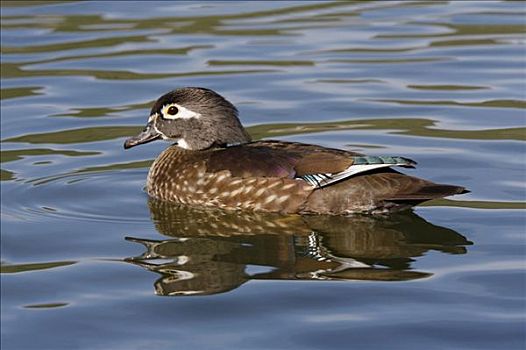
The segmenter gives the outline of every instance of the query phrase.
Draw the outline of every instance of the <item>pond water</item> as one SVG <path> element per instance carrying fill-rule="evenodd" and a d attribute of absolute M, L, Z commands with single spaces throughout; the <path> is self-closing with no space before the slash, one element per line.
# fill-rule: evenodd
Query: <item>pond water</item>
<path fill-rule="evenodd" d="M 2 349 L 350 349 L 523 349 L 526 345 L 525 323 L 526 189 L 526 73 L 525 4 L 520 2 L 182 2 L 6 2 L 2 2 L 1 171 L 1 341 Z M 409 212 L 383 217 L 304 217 L 206 211 L 183 208 L 149 199 L 143 190 L 150 163 L 168 144 L 159 141 L 124 152 L 124 137 L 136 134 L 145 124 L 151 103 L 164 92 L 183 86 L 204 86 L 220 92 L 239 107 L 241 119 L 253 137 L 307 142 L 378 155 L 402 155 L 419 161 L 412 175 L 469 188 L 472 193 L 426 203 Z"/>

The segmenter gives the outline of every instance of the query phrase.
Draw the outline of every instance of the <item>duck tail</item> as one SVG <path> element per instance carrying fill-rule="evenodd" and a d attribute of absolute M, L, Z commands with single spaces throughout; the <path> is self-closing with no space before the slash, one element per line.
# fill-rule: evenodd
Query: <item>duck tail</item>
<path fill-rule="evenodd" d="M 465 188 L 461 186 L 450 185 L 442 184 L 431 184 L 421 187 L 416 191 L 408 193 L 399 193 L 394 196 L 385 199 L 388 201 L 399 203 L 405 203 L 413 205 L 429 200 L 446 197 L 453 195 L 469 193 L 470 191 Z"/>

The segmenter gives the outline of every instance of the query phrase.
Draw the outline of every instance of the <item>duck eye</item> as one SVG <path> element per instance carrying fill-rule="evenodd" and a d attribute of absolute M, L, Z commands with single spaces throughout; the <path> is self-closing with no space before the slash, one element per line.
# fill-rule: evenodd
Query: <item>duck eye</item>
<path fill-rule="evenodd" d="M 167 111 L 168 114 L 171 115 L 176 115 L 178 112 L 178 108 L 174 106 L 170 106 Z"/>

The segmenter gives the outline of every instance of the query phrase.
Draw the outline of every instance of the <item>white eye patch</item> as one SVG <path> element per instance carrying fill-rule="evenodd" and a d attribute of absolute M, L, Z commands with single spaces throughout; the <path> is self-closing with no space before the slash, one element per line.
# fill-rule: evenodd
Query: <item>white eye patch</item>
<path fill-rule="evenodd" d="M 184 107 L 174 103 L 162 106 L 161 113 L 163 118 L 175 120 L 176 119 L 181 119 L 200 118 L 201 114 L 192 111 Z"/>

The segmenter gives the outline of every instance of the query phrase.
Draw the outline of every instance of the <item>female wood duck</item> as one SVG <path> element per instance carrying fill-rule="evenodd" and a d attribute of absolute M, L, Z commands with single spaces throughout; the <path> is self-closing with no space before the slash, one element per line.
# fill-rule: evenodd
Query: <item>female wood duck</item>
<path fill-rule="evenodd" d="M 146 189 L 149 195 L 159 199 L 188 205 L 287 213 L 323 214 L 378 213 L 406 209 L 423 201 L 468 192 L 463 187 L 439 184 L 402 174 L 389 168 L 395 166 L 411 168 L 417 163 L 407 158 L 367 156 L 353 152 L 300 143 L 277 141 L 257 141 L 253 142 L 239 121 L 236 107 L 214 91 L 205 88 L 187 87 L 172 91 L 160 97 L 153 106 L 146 127 L 140 134 L 125 141 L 124 149 L 160 139 L 176 142 L 160 154 L 151 167 L 148 175 Z"/>

